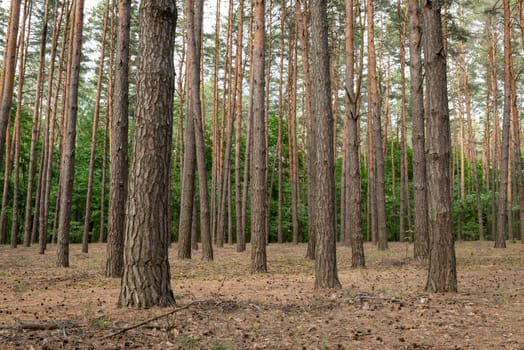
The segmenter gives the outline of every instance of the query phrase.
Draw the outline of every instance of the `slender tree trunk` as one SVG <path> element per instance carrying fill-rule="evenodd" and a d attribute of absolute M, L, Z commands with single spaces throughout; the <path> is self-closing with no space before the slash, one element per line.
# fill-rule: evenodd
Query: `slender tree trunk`
<path fill-rule="evenodd" d="M 369 95 L 369 106 L 370 116 L 373 120 L 373 132 L 376 170 L 375 183 L 377 227 L 377 234 L 378 250 L 384 250 L 388 248 L 386 226 L 385 194 L 384 175 L 384 161 L 382 145 L 381 108 L 380 96 L 377 84 L 376 61 L 375 55 L 373 15 L 374 12 L 372 0 L 367 0 L 368 18 L 368 63 L 369 71 L 368 75 Z"/>
<path fill-rule="evenodd" d="M 283 88 L 284 53 L 285 47 L 285 41 L 283 36 L 280 37 L 279 73 L 279 81 L 278 104 L 278 120 L 277 143 L 277 171 L 278 175 L 277 184 L 278 200 L 277 217 L 277 242 L 282 244 L 284 240 L 283 235 L 283 224 L 282 205 L 283 195 L 282 191 L 283 173 L 283 165 L 282 158 L 283 154 L 282 149 L 282 132 L 284 113 Z M 285 22 L 287 1 L 283 1 L 282 8 L 280 28 L 282 34 L 285 30 Z"/>
<path fill-rule="evenodd" d="M 426 186 L 425 133 L 422 66 L 421 59 L 421 45 L 422 33 L 420 21 L 420 9 L 418 0 L 408 0 L 408 9 L 410 36 L 410 77 L 412 132 L 413 162 L 413 178 L 415 210 L 414 255 L 415 259 L 426 261 L 428 257 L 429 253 L 428 216 L 428 210 Z"/>
<path fill-rule="evenodd" d="M 83 232 L 82 247 L 82 253 L 88 253 L 89 229 L 91 222 L 91 208 L 94 174 L 94 167 L 96 147 L 96 143 L 100 111 L 100 103 L 102 88 L 102 81 L 104 72 L 106 35 L 108 23 L 109 7 L 109 0 L 106 0 L 105 5 L 104 19 L 102 33 L 102 39 L 99 63 L 97 87 L 94 110 L 91 140 L 90 160 L 89 162 L 88 179 L 86 200 Z"/>
<path fill-rule="evenodd" d="M 242 237 L 245 233 L 242 223 L 242 217 L 241 213 L 242 209 L 242 195 L 241 191 L 242 187 L 241 178 L 241 145 L 242 111 L 242 85 L 243 79 L 242 58 L 242 54 L 244 10 L 244 4 L 243 0 L 240 0 L 238 10 L 239 15 L 237 33 L 237 40 L 235 68 L 236 68 L 235 79 L 235 90 L 236 102 L 235 113 L 236 118 L 235 137 L 235 215 L 236 225 L 237 251 L 241 251 L 242 245 Z"/>
<path fill-rule="evenodd" d="M 193 24 L 189 27 L 188 44 L 188 48 L 193 51 L 192 54 L 188 54 L 188 63 L 190 66 L 190 76 L 191 92 L 190 97 L 192 108 L 188 109 L 193 115 L 188 114 L 188 120 L 192 119 L 194 125 L 195 137 L 194 135 L 196 158 L 199 176 L 200 212 L 200 225 L 202 245 L 202 260 L 213 260 L 213 255 L 211 234 L 210 227 L 210 214 L 206 165 L 205 150 L 203 115 L 200 86 L 201 68 L 200 64 L 201 60 L 201 50 L 203 11 L 203 0 L 193 0 L 189 9 L 188 23 Z M 197 202 L 193 202 L 194 207 Z"/>
<path fill-rule="evenodd" d="M 31 32 L 31 23 L 30 19 L 32 14 L 32 1 L 25 0 L 24 5 L 24 14 L 22 28 L 20 35 L 19 53 L 20 57 L 19 61 L 20 63 L 17 91 L 17 104 L 14 131 L 14 145 L 13 176 L 13 198 L 11 224 L 11 247 L 16 248 L 18 243 L 19 221 L 19 192 L 20 160 L 20 146 L 21 118 L 22 111 L 23 93 L 26 65 L 26 60 L 29 43 L 29 39 Z M 27 35 L 26 32 L 26 25 L 27 27 Z"/>
<path fill-rule="evenodd" d="M 251 87 L 251 93 L 253 96 L 253 117 L 254 122 L 253 127 L 253 159 L 251 180 L 251 228 L 252 236 L 251 245 L 252 249 L 251 254 L 251 260 L 252 264 L 251 269 L 253 273 L 267 272 L 266 243 L 266 207 L 267 189 L 266 166 L 266 133 L 264 97 L 265 71 L 265 52 L 264 48 L 265 38 L 265 0 L 254 0 L 254 33 L 253 56 L 253 84 Z"/>
<path fill-rule="evenodd" d="M 62 267 L 69 267 L 69 237 L 71 214 L 75 153 L 76 125 L 78 110 L 78 93 L 81 57 L 84 7 L 84 0 L 78 0 L 75 5 L 75 20 L 73 23 L 74 31 L 73 40 L 71 68 L 71 77 L 69 81 L 68 90 L 67 116 L 64 143 L 64 151 L 60 171 L 61 176 L 60 189 L 60 207 L 58 233 L 57 262 L 57 266 Z"/>
<path fill-rule="evenodd" d="M 497 229 L 495 240 L 495 248 L 505 248 L 508 229 L 506 223 L 508 190 L 509 158 L 509 144 L 511 117 L 511 103 L 512 99 L 511 78 L 512 55 L 511 36 L 511 17 L 509 0 L 503 0 L 504 10 L 504 104 L 503 127 L 501 150 L 501 161 L 500 182 Z"/>
<path fill-rule="evenodd" d="M 9 202 L 9 194 L 10 190 L 9 188 L 11 173 L 13 163 L 12 161 L 14 156 L 13 152 L 15 140 L 14 134 L 11 138 L 10 126 L 11 120 L 8 121 L 6 136 L 5 159 L 4 180 L 2 198 L 2 207 L 0 211 L 0 244 L 7 244 L 7 232 L 6 227 L 7 213 L 7 209 Z"/>
<path fill-rule="evenodd" d="M 174 46 L 177 15 L 175 0 L 143 0 L 140 5 L 140 14 L 139 65 L 137 73 L 137 101 L 133 145 L 133 155 L 130 172 L 126 212 L 124 260 L 124 271 L 119 301 L 119 305 L 136 308 L 163 307 L 172 305 L 176 302 L 171 288 L 168 249 L 170 238 L 169 208 L 170 167 L 172 140 L 174 75 Z"/>
<path fill-rule="evenodd" d="M 5 51 L 6 49 L 6 58 L 4 61 L 5 70 L 1 81 L 2 87 L 2 91 L 0 103 L 0 164 L 2 164 L 2 159 L 8 140 L 6 137 L 6 133 L 10 117 L 13 97 L 14 83 L 17 61 L 17 41 L 19 26 L 21 4 L 21 0 L 13 0 L 11 3 L 9 16 L 10 18 Z M 6 160 L 6 169 L 8 163 Z"/>
<path fill-rule="evenodd" d="M 433 292 L 457 292 L 456 262 L 453 236 L 452 203 L 452 196 L 450 182 L 451 156 L 451 147 L 447 88 L 446 65 L 446 54 L 442 32 L 441 11 L 441 1 L 425 1 L 423 8 L 423 17 L 425 28 L 425 66 L 427 75 L 428 113 L 427 173 L 428 177 L 428 221 L 430 233 L 429 268 L 426 289 Z"/>
<path fill-rule="evenodd" d="M 253 125 L 254 121 L 253 94 L 250 94 L 248 104 L 248 112 L 246 138 L 246 146 L 244 160 L 244 172 L 242 196 L 242 211 L 241 209 L 243 233 L 245 233 L 246 228 L 248 200 L 248 196 L 250 185 L 251 161 L 251 152 L 253 145 Z M 253 61 L 253 49 L 254 11 L 254 2 L 251 2 L 250 14 L 249 39 L 249 53 L 250 79 L 249 86 L 254 86 Z M 246 239 L 245 234 L 236 240 L 241 240 L 237 247 L 238 251 L 246 251 Z"/>
<path fill-rule="evenodd" d="M 49 0 L 46 0 L 44 6 L 44 17 L 42 27 L 39 58 L 39 68 L 37 76 L 35 100 L 33 111 L 33 123 L 31 135 L 30 156 L 28 172 L 27 190 L 24 223 L 24 245 L 29 246 L 31 242 L 35 242 L 36 235 L 32 233 L 36 231 L 34 225 L 32 225 L 33 220 L 32 215 L 33 208 L 35 208 L 35 216 L 37 216 L 36 210 L 38 207 L 38 199 L 33 203 L 33 192 L 35 183 L 35 179 L 37 156 L 37 148 L 40 126 L 40 111 L 43 80 L 44 71 L 47 31 L 48 16 Z"/>
<path fill-rule="evenodd" d="M 473 169 L 473 178 L 476 195 L 477 213 L 477 220 L 479 228 L 479 239 L 484 241 L 484 229 L 482 208 L 481 195 L 481 191 L 479 183 L 477 165 L 475 134 L 473 128 L 471 108 L 471 98 L 469 88 L 469 83 L 467 66 L 463 43 L 461 46 L 462 56 L 462 64 L 464 68 L 463 76 L 464 84 L 463 82 L 466 107 L 466 114 L 468 126 L 468 138 L 472 151 L 472 162 L 471 166 Z"/>
<path fill-rule="evenodd" d="M 346 78 L 345 83 L 347 102 L 346 122 L 348 129 L 348 138 L 347 142 L 348 146 L 346 162 L 347 162 L 347 180 L 348 184 L 346 190 L 347 205 L 344 214 L 347 218 L 347 225 L 348 233 L 345 239 L 350 241 L 352 249 L 352 268 L 359 268 L 365 267 L 365 262 L 362 231 L 361 184 L 360 161 L 360 156 L 359 147 L 360 141 L 358 120 L 359 116 L 357 108 L 357 100 L 359 92 L 355 93 L 354 80 L 354 15 L 354 9 L 353 0 L 346 0 L 346 25 L 345 29 L 346 37 Z"/>
<path fill-rule="evenodd" d="M 122 277 L 124 270 L 124 246 L 126 227 L 126 204 L 128 188 L 128 129 L 129 107 L 129 69 L 130 43 L 131 0 L 119 0 L 117 4 L 118 20 L 116 29 L 117 33 L 115 49 L 115 64 L 114 81 L 110 84 L 112 92 L 111 99 L 112 106 L 108 105 L 108 109 L 112 109 L 110 117 L 110 180 L 108 223 L 108 242 L 106 248 L 106 263 L 105 276 L 110 277 Z M 114 69 L 110 64 L 110 70 Z"/>

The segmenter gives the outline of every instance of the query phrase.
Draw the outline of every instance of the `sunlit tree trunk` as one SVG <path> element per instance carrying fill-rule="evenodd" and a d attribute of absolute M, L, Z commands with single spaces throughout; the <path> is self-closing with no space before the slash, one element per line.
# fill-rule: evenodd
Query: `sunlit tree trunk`
<path fill-rule="evenodd" d="M 266 166 L 265 117 L 264 95 L 265 91 L 264 87 L 265 81 L 265 52 L 264 48 L 265 38 L 265 0 L 254 0 L 254 32 L 253 55 L 253 84 L 251 87 L 251 93 L 253 96 L 253 161 L 251 169 L 251 238 L 251 245 L 252 249 L 251 254 L 251 268 L 252 272 L 267 272 L 266 243 L 266 208 L 267 189 Z"/>

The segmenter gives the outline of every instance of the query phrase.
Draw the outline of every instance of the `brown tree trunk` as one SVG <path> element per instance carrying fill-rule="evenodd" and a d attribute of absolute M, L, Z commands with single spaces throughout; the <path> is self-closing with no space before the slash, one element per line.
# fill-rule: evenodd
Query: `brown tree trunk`
<path fill-rule="evenodd" d="M 42 90 L 44 70 L 47 33 L 47 28 L 49 1 L 46 0 L 44 7 L 44 17 L 42 27 L 39 58 L 39 67 L 37 76 L 35 100 L 33 111 L 33 122 L 31 135 L 30 156 L 27 179 L 27 190 L 24 221 L 24 246 L 29 246 L 31 242 L 35 242 L 36 235 L 33 234 L 33 230 L 36 234 L 36 228 L 34 228 L 32 224 L 33 221 L 32 212 L 35 207 L 35 216 L 37 216 L 38 200 L 33 201 L 33 193 L 35 185 L 35 178 L 37 158 L 37 148 L 40 126 L 40 111 Z"/>
<path fill-rule="evenodd" d="M 10 18 L 5 51 L 6 49 L 6 59 L 4 60 L 5 70 L 1 82 L 2 86 L 0 98 L 0 164 L 2 164 L 2 159 L 8 140 L 6 137 L 6 131 L 8 128 L 8 124 L 10 117 L 13 97 L 14 83 L 17 61 L 17 40 L 19 27 L 21 0 L 13 0 L 11 3 L 9 16 Z"/>
<path fill-rule="evenodd" d="M 331 95 L 331 85 L 329 73 L 328 29 L 327 22 L 327 0 L 312 1 L 311 8 L 312 66 L 311 94 L 311 125 L 314 130 L 314 157 L 316 169 L 314 173 L 316 177 L 315 187 L 309 189 L 313 194 L 314 201 L 308 204 L 313 206 L 315 211 L 314 221 L 309 224 L 313 225 L 316 242 L 315 258 L 315 288 L 320 289 L 341 287 L 338 277 L 336 259 L 336 229 L 334 224 L 335 208 L 335 187 L 332 110 Z"/>
<path fill-rule="evenodd" d="M 82 247 L 82 253 L 88 253 L 89 231 L 91 219 L 91 206 L 93 186 L 94 176 L 94 167 L 96 147 L 96 138 L 98 129 L 100 110 L 100 103 L 102 88 L 102 81 L 104 72 L 106 35 L 108 25 L 109 5 L 109 0 L 106 0 L 105 4 L 104 19 L 102 31 L 102 39 L 99 63 L 97 87 L 94 110 L 91 138 L 90 160 L 89 162 L 88 179 L 86 200 L 83 232 Z"/>
<path fill-rule="evenodd" d="M 205 155 L 203 113 L 201 101 L 200 81 L 201 75 L 201 44 L 202 32 L 203 10 L 203 0 L 193 0 L 189 12 L 188 23 L 191 23 L 188 38 L 188 48 L 193 51 L 192 54 L 188 54 L 188 62 L 191 71 L 189 75 L 191 87 L 191 92 L 190 97 L 192 108 L 189 110 L 193 113 L 187 117 L 192 120 L 194 124 L 196 158 L 199 177 L 200 226 L 202 245 L 202 260 L 213 260 L 213 255 L 211 234 L 210 227 L 210 214 L 208 190 L 206 162 Z M 193 201 L 193 207 L 197 203 Z"/>
<path fill-rule="evenodd" d="M 242 111 L 242 85 L 243 79 L 242 58 L 242 54 L 244 10 L 244 4 L 243 0 L 239 1 L 238 11 L 239 15 L 237 33 L 236 59 L 235 64 L 236 68 L 235 79 L 235 94 L 236 98 L 235 115 L 236 120 L 235 135 L 235 215 L 236 225 L 237 251 L 242 251 L 242 246 L 243 236 L 245 236 L 245 231 L 242 225 L 242 217 L 241 213 L 242 209 L 242 200 L 241 165 L 241 145 Z"/>
<path fill-rule="evenodd" d="M 284 114 L 283 87 L 284 54 L 285 46 L 285 41 L 282 35 L 280 39 L 279 68 L 279 79 L 278 102 L 278 115 L 277 148 L 277 174 L 278 172 L 277 187 L 278 205 L 277 212 L 277 242 L 282 244 L 284 240 L 283 235 L 283 227 L 282 204 L 283 199 L 282 186 L 283 179 L 282 144 L 282 131 Z M 288 1 L 284 1 L 282 7 L 280 29 L 283 34 L 285 30 L 286 6 Z"/>
<path fill-rule="evenodd" d="M 69 267 L 69 237 L 71 214 L 74 173 L 76 125 L 78 110 L 78 93 L 81 57 L 83 24 L 84 4 L 84 0 L 78 0 L 75 5 L 75 19 L 73 23 L 74 31 L 71 39 L 73 42 L 71 68 L 71 76 L 69 81 L 68 90 L 67 116 L 64 143 L 64 150 L 61 162 L 60 174 L 61 178 L 60 187 L 60 206 L 57 248 L 57 266 L 62 267 Z"/>
<path fill-rule="evenodd" d="M 379 92 L 377 84 L 375 51 L 374 38 L 374 27 L 373 23 L 374 15 L 374 8 L 372 0 L 367 0 L 368 22 L 368 70 L 369 68 L 368 79 L 369 93 L 368 102 L 369 114 L 373 121 L 373 127 L 374 147 L 376 171 L 375 178 L 376 211 L 377 223 L 377 241 L 379 250 L 384 250 L 388 248 L 387 240 L 386 223 L 385 195 L 384 172 L 384 161 L 382 145 L 381 104 Z"/>
<path fill-rule="evenodd" d="M 430 233 L 429 268 L 426 289 L 433 292 L 455 292 L 457 288 L 456 263 L 453 237 L 452 200 L 450 181 L 450 157 L 451 147 L 447 89 L 446 64 L 446 53 L 443 40 L 441 17 L 441 1 L 425 1 L 423 8 L 423 18 L 425 27 L 425 64 L 427 80 L 428 106 L 427 144 L 428 212 L 428 220 Z"/>
<path fill-rule="evenodd" d="M 124 270 L 124 240 L 126 229 L 126 204 L 128 188 L 128 129 L 129 107 L 129 76 L 130 34 L 131 0 L 119 0 L 117 4 L 118 20 L 116 28 L 117 32 L 115 50 L 115 65 L 114 80 L 111 85 L 111 104 L 106 108 L 111 109 L 110 122 L 110 185 L 108 219 L 108 233 L 106 251 L 106 261 L 105 276 L 110 277 L 122 277 Z"/>
<path fill-rule="evenodd" d="M 428 211 L 426 183 L 425 136 L 424 104 L 423 97 L 423 81 L 421 57 L 421 45 L 422 33 L 420 21 L 420 9 L 418 0 L 408 0 L 408 9 L 410 36 L 410 77 L 412 132 L 413 162 L 413 179 L 415 210 L 414 245 L 414 258 L 423 261 L 427 260 L 429 254 Z"/>
<path fill-rule="evenodd" d="M 352 268 L 365 267 L 365 262 L 362 231 L 361 184 L 360 161 L 360 156 L 359 147 L 360 141 L 358 120 L 359 116 L 357 109 L 357 102 L 359 91 L 355 94 L 354 79 L 354 11 L 353 0 L 346 0 L 346 26 L 345 30 L 346 36 L 346 78 L 345 82 L 347 107 L 346 120 L 348 131 L 346 166 L 347 170 L 347 183 L 346 194 L 347 202 L 344 214 L 347 218 L 347 232 L 346 239 L 351 243 L 352 251 Z"/>
<path fill-rule="evenodd" d="M 32 9 L 31 1 L 25 0 L 24 5 L 24 14 L 22 28 L 20 36 L 19 54 L 20 56 L 19 60 L 20 64 L 17 91 L 17 104 L 14 131 L 14 148 L 13 171 L 13 197 L 11 223 L 11 247 L 16 248 L 18 243 L 19 221 L 19 197 L 20 153 L 20 139 L 22 106 L 23 98 L 22 100 L 26 66 L 26 60 L 29 43 L 29 37 L 31 33 L 31 22 L 27 20 L 31 17 Z M 27 35 L 26 32 L 26 25 L 27 27 Z"/>
<path fill-rule="evenodd" d="M 266 243 L 266 207 L 267 189 L 266 166 L 266 133 L 264 96 L 265 92 L 264 86 L 265 82 L 265 52 L 264 48 L 265 38 L 265 0 L 255 0 L 254 5 L 254 33 L 253 56 L 253 84 L 251 87 L 251 92 L 253 99 L 253 158 L 251 181 L 251 245 L 252 249 L 251 254 L 251 269 L 253 273 L 267 272 Z"/>
<path fill-rule="evenodd" d="M 55 130 L 59 92 L 62 84 L 62 68 L 63 68 L 69 23 L 68 2 L 63 2 L 61 7 L 59 16 L 56 15 L 57 3 L 55 3 L 55 11 L 53 35 L 51 47 L 51 61 L 48 74 L 46 105 L 44 137 L 41 168 L 40 174 L 42 187 L 40 189 L 40 200 L 37 204 L 39 213 L 38 230 L 40 232 L 39 241 L 39 250 L 42 255 L 46 249 L 48 226 L 49 200 L 51 193 L 52 169 L 52 164 L 55 136 Z M 67 18 L 63 31 L 62 47 L 60 52 L 58 74 L 57 82 L 53 90 L 53 81 L 56 51 L 62 20 L 65 14 Z"/>
<path fill-rule="evenodd" d="M 511 17 L 509 0 L 503 0 L 504 10 L 504 103 L 503 126 L 501 149 L 501 163 L 499 196 L 498 211 L 497 230 L 495 240 L 495 248 L 505 248 L 508 229 L 506 226 L 506 217 L 508 193 L 509 155 L 509 143 L 511 119 L 511 111 L 512 95 L 511 80 L 513 79 L 511 74 L 512 58 L 511 33 Z"/>
<path fill-rule="evenodd" d="M 168 203 L 170 183 L 170 169 L 173 115 L 174 69 L 174 38 L 177 16 L 176 3 L 172 0 L 142 0 L 140 7 L 139 65 L 137 73 L 137 105 L 133 143 L 133 154 L 130 172 L 127 202 L 124 256 L 124 271 L 119 301 L 119 305 L 137 308 L 148 308 L 154 306 L 169 306 L 175 303 L 170 281 L 170 268 L 168 258 L 168 249 L 170 234 L 170 224 L 168 220 Z"/>
<path fill-rule="evenodd" d="M 464 49 L 464 45 L 462 43 L 461 50 L 462 64 L 464 68 L 463 76 L 463 80 L 466 109 L 466 114 L 468 126 L 468 139 L 471 146 L 472 159 L 473 177 L 476 195 L 477 213 L 477 220 L 479 228 L 479 239 L 484 241 L 484 229 L 481 196 L 481 191 L 478 176 L 476 152 L 475 145 L 476 145 L 475 134 L 473 128 L 471 108 L 471 98 L 469 88 L 468 72 Z"/>

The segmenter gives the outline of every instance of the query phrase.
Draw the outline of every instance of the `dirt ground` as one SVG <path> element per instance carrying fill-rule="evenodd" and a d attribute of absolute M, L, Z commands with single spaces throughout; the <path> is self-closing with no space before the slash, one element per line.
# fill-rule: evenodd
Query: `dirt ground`
<path fill-rule="evenodd" d="M 367 268 L 363 270 L 350 269 L 350 248 L 339 246 L 337 254 L 339 275 L 343 288 L 338 290 L 318 291 L 313 290 L 314 262 L 304 259 L 306 245 L 268 245 L 269 273 L 256 275 L 249 274 L 250 250 L 238 254 L 233 246 L 215 250 L 215 262 L 203 263 L 197 250 L 192 261 L 176 260 L 176 246 L 170 248 L 171 258 L 172 285 L 178 304 L 173 308 L 156 308 L 141 310 L 117 308 L 120 280 L 104 278 L 105 245 L 91 244 L 89 254 L 82 254 L 80 245 L 72 245 L 70 249 L 71 268 L 55 268 L 55 247 L 51 245 L 45 255 L 39 255 L 36 247 L 12 249 L 0 246 L 0 349 L 308 349 L 524 349 L 524 245 L 511 242 L 506 250 L 494 250 L 491 242 L 457 243 L 459 293 L 450 294 L 432 294 L 425 292 L 426 269 L 411 259 L 413 245 L 392 242 L 388 251 L 379 253 L 373 245 L 365 245 Z M 119 334 L 115 333 L 178 308 L 182 309 Z"/>

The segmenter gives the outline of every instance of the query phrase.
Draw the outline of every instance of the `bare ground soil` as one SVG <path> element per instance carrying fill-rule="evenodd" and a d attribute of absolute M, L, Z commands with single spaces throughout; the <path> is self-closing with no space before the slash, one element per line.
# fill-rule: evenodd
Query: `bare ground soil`
<path fill-rule="evenodd" d="M 192 261 L 176 261 L 176 246 L 170 248 L 171 258 L 172 286 L 178 303 L 174 308 L 128 309 L 116 307 L 120 284 L 119 280 L 104 277 L 105 245 L 91 244 L 89 254 L 82 254 L 80 245 L 70 246 L 71 268 L 55 268 L 55 247 L 51 245 L 45 255 L 39 255 L 36 248 L 18 248 L 0 247 L 0 349 L 309 349 L 524 349 L 524 245 L 511 242 L 506 250 L 492 249 L 492 242 L 466 242 L 457 244 L 459 292 L 451 294 L 433 294 L 425 292 L 426 268 L 411 259 L 412 244 L 391 243 L 388 251 L 379 253 L 373 245 L 365 245 L 367 269 L 355 270 L 350 268 L 351 254 L 348 247 L 338 247 L 337 259 L 342 290 L 314 291 L 314 262 L 304 259 L 306 245 L 274 244 L 268 245 L 268 274 L 250 275 L 250 252 L 237 253 L 232 245 L 215 251 L 215 262 L 203 263 L 197 250 Z M 178 308 L 184 309 L 119 334 L 114 333 Z"/>

